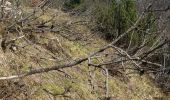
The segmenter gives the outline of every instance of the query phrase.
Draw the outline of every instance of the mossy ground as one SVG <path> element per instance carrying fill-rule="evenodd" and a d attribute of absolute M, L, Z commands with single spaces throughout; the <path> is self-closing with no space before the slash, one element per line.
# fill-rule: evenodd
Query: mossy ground
<path fill-rule="evenodd" d="M 43 45 L 36 44 L 28 46 L 21 50 L 14 53 L 9 50 L 4 54 L 0 49 L 0 65 L 1 63 L 0 74 L 2 76 L 7 76 L 18 73 L 28 71 L 30 67 L 35 68 L 48 67 L 68 61 L 75 58 L 87 56 L 91 52 L 107 44 L 107 42 L 99 37 L 99 36 L 91 31 L 87 26 L 83 24 L 70 25 L 68 24 L 72 22 L 81 21 L 81 17 L 74 16 L 70 16 L 70 15 L 61 11 L 55 10 L 50 10 L 48 13 L 40 17 L 40 20 L 46 20 L 50 19 L 52 15 L 51 12 L 55 12 L 57 15 L 54 20 L 56 24 L 63 26 L 66 25 L 59 33 L 32 33 L 36 41 Z M 30 92 L 30 96 L 32 100 L 50 100 L 50 98 L 55 98 L 58 100 L 99 100 L 103 98 L 105 93 L 105 76 L 102 71 L 98 69 L 93 72 L 93 78 L 90 78 L 89 71 L 95 68 L 89 68 L 86 62 L 82 63 L 82 64 L 75 66 L 71 68 L 61 69 L 61 71 L 54 71 L 47 73 L 36 75 L 30 76 L 23 79 L 25 85 L 29 87 Z M 111 96 L 111 100 L 151 100 L 155 97 L 161 96 L 163 95 L 157 87 L 145 76 L 134 75 L 129 77 L 127 82 L 122 81 L 115 76 L 109 76 L 109 95 Z M 75 36 L 79 36 L 80 40 L 70 40 L 67 38 L 77 37 Z M 91 86 L 89 80 L 94 82 L 94 90 Z M 66 34 L 66 37 L 61 36 L 60 33 Z M 107 52 L 114 52 L 114 50 L 110 50 Z M 57 58 L 53 60 L 52 55 Z M 19 43 L 22 42 L 24 44 L 23 40 L 17 42 Z M 102 59 L 95 61 L 96 63 L 101 60 L 102 62 Z M 70 90 L 65 93 L 64 92 L 68 89 Z M 40 37 L 48 37 L 48 39 Z M 50 49 L 46 47 L 53 47 Z M 77 34 L 71 34 L 75 32 Z M 49 92 L 53 94 L 49 94 Z"/>

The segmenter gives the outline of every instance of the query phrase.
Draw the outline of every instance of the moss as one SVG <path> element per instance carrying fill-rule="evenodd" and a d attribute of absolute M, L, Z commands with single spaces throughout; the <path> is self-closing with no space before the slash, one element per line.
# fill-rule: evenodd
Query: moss
<path fill-rule="evenodd" d="M 61 72 L 54 71 L 47 73 L 43 73 L 42 76 L 41 80 L 42 82 L 41 86 L 36 86 L 37 92 L 33 95 L 35 100 L 45 100 L 49 99 L 48 96 L 42 89 L 46 89 L 51 92 L 55 94 L 60 94 L 64 92 L 65 88 L 67 88 L 71 87 L 70 97 L 74 99 L 72 100 L 95 100 L 99 98 L 97 97 L 102 97 L 101 99 L 103 100 L 105 89 L 104 90 L 105 82 L 105 76 L 100 69 L 98 69 L 94 72 L 95 74 L 95 82 L 96 90 L 92 90 L 91 86 L 90 86 L 88 81 L 89 77 L 89 71 L 88 67 L 87 62 L 85 62 L 77 66 L 70 68 L 63 69 L 66 73 L 72 76 L 72 78 L 67 78 L 64 73 L 59 73 Z M 142 77 L 138 76 L 131 78 L 129 83 L 124 83 L 118 79 L 114 77 L 110 76 L 109 79 L 109 96 L 114 97 L 119 100 L 137 100 L 144 99 L 148 97 L 152 97 L 156 96 L 161 95 L 161 94 L 158 88 L 157 88 L 148 80 L 146 76 Z M 78 58 L 86 56 L 91 52 L 97 48 L 101 47 L 107 43 L 107 42 L 102 39 L 96 36 L 92 43 L 92 41 L 86 41 L 91 43 L 90 44 L 86 46 L 82 45 L 81 42 L 74 41 L 70 41 L 57 35 L 57 37 L 62 41 L 60 41 L 64 50 L 74 57 Z M 29 71 L 30 64 L 31 66 L 32 64 L 35 69 L 39 68 L 40 66 L 32 57 L 32 56 L 37 57 L 46 57 L 48 58 L 50 51 L 42 47 L 43 46 L 35 45 L 41 50 L 40 54 L 37 49 L 35 49 L 33 45 L 31 45 L 26 47 L 26 51 L 30 53 L 24 53 L 26 54 L 20 56 L 16 55 L 15 54 L 13 58 L 10 58 L 18 61 L 14 63 L 22 62 L 23 67 L 20 71 Z M 46 67 L 52 66 L 53 65 L 65 63 L 66 60 L 63 58 L 65 60 L 57 61 L 59 60 L 54 61 L 42 60 L 40 62 L 41 66 Z M 78 31 L 81 31 L 82 35 L 86 35 L 86 34 L 91 31 L 85 26 L 80 26 L 82 27 L 77 27 Z M 49 41 L 48 40 L 44 38 L 40 38 L 40 34 L 33 33 L 38 41 L 41 43 L 49 43 Z M 66 21 L 72 21 L 73 19 L 63 14 L 59 17 L 62 18 L 62 22 L 59 18 L 60 23 L 64 23 Z M 50 19 L 52 17 L 49 15 L 44 15 L 38 20 L 42 20 L 45 21 Z M 48 32 L 50 33 L 44 33 L 47 34 L 42 36 L 49 37 L 56 37 L 56 34 L 52 33 Z M 93 58 L 93 63 L 97 64 L 98 62 L 102 61 L 103 58 L 99 59 L 95 58 L 94 60 Z M 1 74 L 6 73 L 3 68 L 2 70 L 1 68 L 0 73 Z M 30 88 L 33 89 L 32 84 L 34 84 L 30 82 Z M 61 100 L 64 98 L 62 97 L 57 97 L 57 99 Z M 57 55 L 54 56 L 60 57 L 61 55 L 59 54 Z M 10 75 L 13 71 L 10 70 Z M 108 52 L 112 52 L 110 49 Z M 21 58 L 18 60 L 19 56 Z M 96 91 L 94 92 L 92 94 L 92 91 Z M 56 43 L 54 41 L 54 43 L 52 45 Z M 7 59 L 11 57 L 11 56 L 7 58 Z M 19 43 L 19 41 L 16 42 Z M 108 18 L 103 18 L 106 19 Z"/>
<path fill-rule="evenodd" d="M 53 17 L 49 15 L 46 15 L 46 14 L 41 16 L 40 15 L 39 19 L 45 21 L 47 21 L 51 19 Z"/>
<path fill-rule="evenodd" d="M 71 55 L 74 55 L 74 57 L 86 56 L 87 54 L 87 49 L 85 48 L 79 43 L 67 41 L 63 44 L 65 44 L 66 48 L 68 48 Z"/>
<path fill-rule="evenodd" d="M 94 97 L 92 96 L 90 91 L 89 90 L 87 85 L 83 84 L 80 82 L 78 83 L 73 84 L 73 87 L 72 87 L 75 91 L 76 92 L 77 92 L 80 97 L 84 100 L 86 100 L 88 97 L 89 99 Z"/>
<path fill-rule="evenodd" d="M 64 92 L 64 88 L 61 86 L 54 84 L 46 83 L 45 85 L 44 83 L 42 87 L 47 90 L 53 93 L 54 94 L 62 94 Z"/>

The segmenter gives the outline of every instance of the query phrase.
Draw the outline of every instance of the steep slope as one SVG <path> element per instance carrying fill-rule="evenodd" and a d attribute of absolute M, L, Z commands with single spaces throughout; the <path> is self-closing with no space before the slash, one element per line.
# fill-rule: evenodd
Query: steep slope
<path fill-rule="evenodd" d="M 72 16 L 67 13 L 57 10 L 50 10 L 38 19 L 40 20 L 34 23 L 36 28 L 36 23 L 43 21 L 47 21 L 51 19 L 56 23 L 49 22 L 47 25 L 53 25 L 57 28 L 55 32 L 45 32 L 40 29 L 35 32 L 30 32 L 29 34 L 25 34 L 25 38 L 17 39 L 16 43 L 19 49 L 17 51 L 13 51 L 9 48 L 5 53 L 0 49 L 0 76 L 7 76 L 16 74 L 30 70 L 45 67 L 49 67 L 58 64 L 62 64 L 63 62 L 67 62 L 78 57 L 82 57 L 86 55 L 100 47 L 101 47 L 108 43 L 98 35 L 91 30 L 88 24 L 91 24 L 86 19 L 76 16 Z M 78 66 L 74 67 L 37 75 L 30 76 L 22 79 L 18 79 L 9 81 L 2 81 L 0 85 L 0 98 L 3 99 L 21 100 L 25 99 L 38 100 L 74 100 L 103 100 L 105 95 L 105 74 L 102 70 L 94 68 L 88 67 L 87 63 L 83 63 Z M 141 76 L 134 74 L 127 76 L 123 72 L 119 75 L 115 74 L 116 75 L 109 76 L 109 95 L 111 98 L 111 100 L 150 100 L 155 98 L 153 97 L 160 97 L 164 95 L 159 90 L 147 77 L 147 75 Z M 109 50 L 104 52 L 114 57 L 114 50 Z M 17 35 L 15 32 L 11 37 L 13 40 Z M 104 58 L 94 60 L 97 62 L 104 60 Z M 53 18 L 53 13 L 57 14 L 55 18 Z M 116 67 L 116 65 L 111 67 Z"/>

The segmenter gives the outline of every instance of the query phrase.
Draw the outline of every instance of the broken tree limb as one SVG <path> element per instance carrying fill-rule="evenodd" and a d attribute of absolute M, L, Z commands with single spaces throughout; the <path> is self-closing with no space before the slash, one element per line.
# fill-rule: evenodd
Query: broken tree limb
<path fill-rule="evenodd" d="M 81 63 L 86 61 L 93 56 L 95 56 L 95 55 L 104 51 L 109 48 L 113 48 L 111 47 L 116 44 L 116 43 L 130 32 L 134 30 L 135 28 L 136 30 L 136 28 L 143 17 L 144 15 L 144 11 L 139 18 L 137 20 L 133 26 L 129 28 L 126 32 L 122 33 L 122 35 L 120 35 L 117 39 L 113 40 L 110 44 L 106 45 L 105 46 L 100 48 L 94 52 L 90 54 L 86 57 L 82 58 L 79 58 L 75 60 L 68 62 L 67 62 L 63 64 L 54 66 L 47 68 L 34 69 L 29 71 L 29 72 L 17 75 L 10 76 L 4 77 L 0 77 L 0 80 L 8 80 L 20 78 L 36 74 L 44 73 L 47 72 L 61 69 L 75 66 Z M 20 20 L 8 27 L 8 29 L 9 29 L 19 22 L 25 21 L 26 20 L 36 12 L 33 12 L 33 13 L 23 19 Z"/>
<path fill-rule="evenodd" d="M 70 62 L 60 65 L 53 66 L 49 68 L 43 68 L 31 70 L 27 73 L 22 74 L 18 75 L 11 76 L 7 77 L 0 77 L 0 80 L 8 80 L 13 79 L 20 78 L 28 76 L 35 74 L 48 72 L 53 70 L 57 70 L 65 68 L 74 66 L 79 64 L 87 60 L 87 58 L 79 58 L 81 59 L 72 60 L 74 61 Z"/>
<path fill-rule="evenodd" d="M 166 44 L 170 42 L 170 40 L 167 40 L 165 41 L 154 48 L 144 53 L 144 55 L 140 58 L 143 59 L 147 57 L 152 53 L 156 51 L 158 49 L 162 47 Z"/>

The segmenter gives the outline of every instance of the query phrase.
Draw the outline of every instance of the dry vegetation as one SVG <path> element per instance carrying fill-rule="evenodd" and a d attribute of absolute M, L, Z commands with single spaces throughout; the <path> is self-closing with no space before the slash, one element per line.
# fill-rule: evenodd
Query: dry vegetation
<path fill-rule="evenodd" d="M 141 52 L 143 48 L 133 55 L 127 50 L 126 50 L 114 45 L 117 41 L 131 31 L 133 31 L 141 21 L 145 14 L 138 18 L 135 24 L 116 39 L 110 43 L 103 38 L 103 35 L 99 35 L 102 31 L 96 31 L 90 26 L 95 24 L 90 22 L 90 19 L 79 16 L 72 15 L 68 12 L 64 12 L 60 10 L 49 8 L 48 4 L 43 7 L 41 5 L 37 7 L 26 7 L 21 5 L 23 13 L 22 17 L 18 16 L 14 21 L 12 16 L 12 18 L 3 19 L 0 23 L 0 34 L 1 39 L 0 60 L 0 99 L 19 100 L 85 100 L 154 100 L 155 97 L 166 97 L 166 95 L 156 83 L 155 85 L 154 74 L 151 73 L 161 70 L 162 65 L 158 64 L 147 59 L 143 59 L 141 58 L 150 55 L 154 51 L 163 46 L 164 44 L 169 42 L 169 40 L 163 41 L 159 44 L 145 52 Z M 156 71 L 147 66 L 148 65 L 161 68 Z M 3 41 L 5 41 L 5 49 L 3 45 Z"/>

